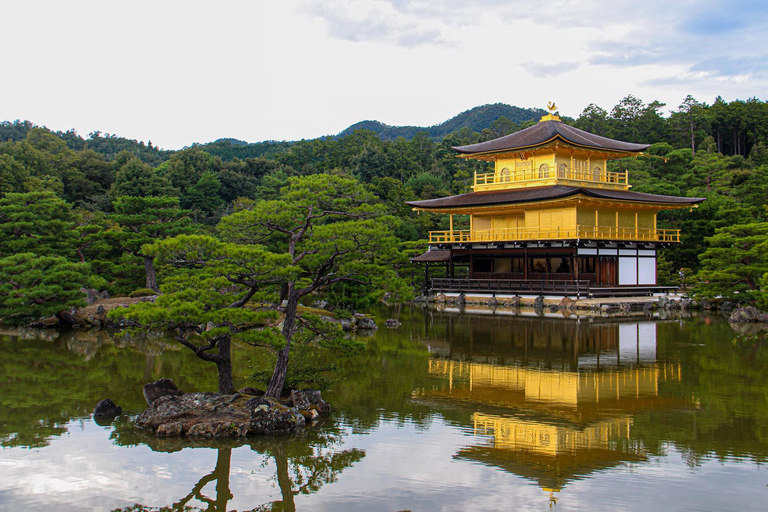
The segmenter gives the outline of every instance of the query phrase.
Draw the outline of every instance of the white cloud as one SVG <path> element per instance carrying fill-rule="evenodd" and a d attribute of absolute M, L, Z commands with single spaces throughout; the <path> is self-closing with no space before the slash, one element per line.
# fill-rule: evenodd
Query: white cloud
<path fill-rule="evenodd" d="M 565 115 L 576 115 L 591 102 L 608 109 L 628 93 L 677 105 L 688 93 L 703 101 L 768 96 L 768 32 L 764 32 L 767 8 L 758 0 L 670 2 L 666 0 L 629 1 L 427 0 L 285 0 L 281 2 L 137 1 L 125 4 L 89 0 L 73 4 L 57 2 L 15 2 L 5 6 L 2 26 L 5 39 L 16 43 L 4 56 L 4 78 L 0 84 L 0 111 L 2 119 L 28 119 L 61 131 L 74 127 L 82 134 L 99 130 L 174 148 L 227 136 L 249 141 L 312 138 L 338 132 L 357 121 L 373 118 L 392 125 L 433 125 L 480 104 L 502 102 L 524 107 L 541 107 L 555 99 Z"/>

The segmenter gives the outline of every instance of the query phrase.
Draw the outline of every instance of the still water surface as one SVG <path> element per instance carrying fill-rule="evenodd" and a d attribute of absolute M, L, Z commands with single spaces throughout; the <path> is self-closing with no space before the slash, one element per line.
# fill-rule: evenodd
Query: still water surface
<path fill-rule="evenodd" d="M 681 319 L 571 317 L 428 310 L 410 307 L 377 311 L 381 320 L 394 316 L 404 323 L 397 329 L 382 328 L 369 340 L 366 354 L 341 362 L 332 389 L 323 393 L 336 410 L 322 425 L 302 434 L 221 444 L 156 438 L 134 431 L 130 420 L 143 409 L 142 383 L 170 376 L 186 391 L 216 389 L 212 369 L 173 343 L 160 340 L 131 341 L 101 333 L 24 332 L 0 338 L 0 510 L 239 510 L 386 510 L 768 510 L 768 348 L 731 343 L 737 333 L 721 319 L 701 316 Z M 109 396 L 128 413 L 110 425 L 97 425 L 89 415 L 94 405 Z M 258 356 L 248 347 L 237 347 L 235 372 L 241 385 Z"/>

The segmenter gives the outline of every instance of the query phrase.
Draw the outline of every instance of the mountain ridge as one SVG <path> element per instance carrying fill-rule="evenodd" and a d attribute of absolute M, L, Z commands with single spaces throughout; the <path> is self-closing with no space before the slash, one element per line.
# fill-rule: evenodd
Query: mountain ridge
<path fill-rule="evenodd" d="M 494 103 L 471 108 L 443 122 L 427 127 L 413 126 L 409 125 L 403 126 L 388 125 L 376 120 L 364 120 L 352 125 L 333 137 L 335 139 L 342 138 L 360 129 L 370 130 L 386 141 L 400 137 L 407 139 L 413 138 L 418 132 L 427 132 L 431 138 L 439 140 L 448 134 L 466 128 L 473 131 L 480 132 L 502 116 L 519 125 L 525 122 L 537 119 L 541 116 L 547 114 L 546 110 L 534 108 L 523 108 L 500 103 Z"/>

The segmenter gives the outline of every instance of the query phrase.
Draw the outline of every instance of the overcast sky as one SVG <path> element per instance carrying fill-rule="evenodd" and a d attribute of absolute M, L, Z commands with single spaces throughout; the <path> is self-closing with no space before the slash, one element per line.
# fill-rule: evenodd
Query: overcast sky
<path fill-rule="evenodd" d="M 26 119 L 55 130 L 76 129 L 83 137 L 96 130 L 145 141 L 171 150 L 228 136 L 250 142 L 312 138 L 335 133 L 360 120 L 373 119 L 392 125 L 433 126 L 477 105 L 500 102 L 522 107 L 543 107 L 555 100 L 562 114 L 577 117 L 590 102 L 609 110 L 629 93 L 647 102 L 657 99 L 675 110 L 687 94 L 710 104 L 718 94 L 726 100 L 768 97 L 768 3 L 763 0 L 408 0 L 142 1 L 0 1 L 4 48 L 0 73 L 0 120 Z"/>

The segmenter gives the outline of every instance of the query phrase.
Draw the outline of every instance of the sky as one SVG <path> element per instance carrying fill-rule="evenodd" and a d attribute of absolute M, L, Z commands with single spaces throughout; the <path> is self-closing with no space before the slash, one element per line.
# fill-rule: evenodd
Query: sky
<path fill-rule="evenodd" d="M 553 100 L 563 115 L 577 117 L 591 102 L 608 111 L 630 93 L 647 103 L 656 100 L 666 103 L 665 112 L 675 110 L 688 94 L 710 105 L 719 94 L 727 101 L 756 97 L 768 101 L 768 3 L 763 0 L 365 0 L 71 1 L 0 0 L 0 28 L 5 42 L 0 73 L 0 120 L 28 120 L 55 130 L 74 129 L 84 137 L 95 130 L 151 143 L 168 150 L 228 137 L 248 141 L 309 139 L 334 134 L 361 120 L 376 120 L 391 125 L 434 126 L 472 107 L 498 102 L 526 108 L 543 108 Z"/>

